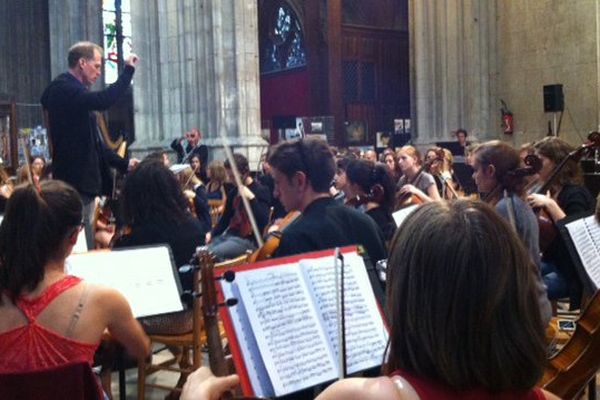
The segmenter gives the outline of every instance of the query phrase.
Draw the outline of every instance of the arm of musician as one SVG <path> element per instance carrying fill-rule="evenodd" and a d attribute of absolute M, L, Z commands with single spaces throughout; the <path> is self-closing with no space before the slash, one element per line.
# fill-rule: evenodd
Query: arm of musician
<path fill-rule="evenodd" d="M 237 194 L 237 188 L 234 188 L 229 194 L 226 201 L 225 206 L 223 213 L 216 226 L 212 229 L 211 236 L 214 237 L 219 235 L 225 231 L 229 225 L 229 224 L 234 212 L 233 205 L 233 200 Z"/>
<path fill-rule="evenodd" d="M 125 93 L 131 82 L 135 69 L 132 65 L 126 65 L 123 71 L 116 81 L 103 90 L 97 91 L 93 91 L 83 90 L 80 86 L 73 91 L 69 97 L 71 104 L 74 104 L 87 110 L 105 110 L 114 104 Z"/>
<path fill-rule="evenodd" d="M 103 144 L 102 145 L 102 154 L 105 161 L 112 167 L 116 168 L 119 172 L 123 174 L 127 172 L 129 168 L 130 160 L 126 157 L 127 158 L 122 158 Z"/>
<path fill-rule="evenodd" d="M 405 385 L 397 384 L 395 378 L 383 377 L 377 378 L 349 378 L 338 381 L 331 385 L 318 396 L 315 400 L 334 400 L 354 398 L 369 400 L 419 400 L 418 396 L 412 387 L 406 383 Z M 399 382 L 405 382 L 403 379 Z"/>
<path fill-rule="evenodd" d="M 255 199 L 249 202 L 256 221 L 259 232 L 263 232 L 265 228 L 269 221 L 270 200 L 271 200 L 269 192 L 267 188 L 263 186 L 260 186 L 255 194 Z"/>
<path fill-rule="evenodd" d="M 181 400 L 216 400 L 221 399 L 225 392 L 229 391 L 236 387 L 239 383 L 239 378 L 236 374 L 223 377 L 215 377 L 207 366 L 202 366 L 190 375 L 183 387 L 181 395 Z"/>
<path fill-rule="evenodd" d="M 426 203 L 431 202 L 435 200 L 440 200 L 440 197 L 435 185 L 429 186 L 427 194 L 422 191 L 413 185 L 407 184 L 400 189 L 400 193 L 405 193 L 410 192 L 416 196 L 422 201 Z"/>
<path fill-rule="evenodd" d="M 549 195 L 537 194 L 530 194 L 527 198 L 529 205 L 533 208 L 544 208 L 551 217 L 554 222 L 558 221 L 566 217 L 566 214 L 554 199 L 552 199 Z"/>
<path fill-rule="evenodd" d="M 114 289 L 106 287 L 101 287 L 98 289 L 104 291 L 98 297 L 101 303 L 101 309 L 106 311 L 107 325 L 109 331 L 112 337 L 124 346 L 128 353 L 137 358 L 146 358 L 150 353 L 150 339 L 145 333 L 141 325 L 133 316 L 130 305 L 123 295 Z"/>

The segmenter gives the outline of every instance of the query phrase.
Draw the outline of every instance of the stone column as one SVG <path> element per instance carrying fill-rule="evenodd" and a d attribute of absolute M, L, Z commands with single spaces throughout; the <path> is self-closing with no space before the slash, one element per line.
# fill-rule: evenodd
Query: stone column
<path fill-rule="evenodd" d="M 203 141 L 211 150 L 211 158 L 223 158 L 221 132 L 225 135 L 234 149 L 248 156 L 252 166 L 257 165 L 260 152 L 267 144 L 260 136 L 258 33 L 257 1 L 218 0 L 182 0 L 178 1 L 156 0 L 132 0 L 132 29 L 134 50 L 140 55 L 141 61 L 134 79 L 134 114 L 137 140 L 133 149 L 141 152 L 167 147 L 171 141 L 193 127 L 198 127 L 203 135 Z"/>
<path fill-rule="evenodd" d="M 499 110 L 500 105 L 496 95 L 497 70 L 496 65 L 497 52 L 496 13 L 496 2 L 469 0 L 449 0 L 445 1 L 425 0 L 409 0 L 410 24 L 411 94 L 411 113 L 414 124 L 414 133 L 417 143 L 426 144 L 438 141 L 452 140 L 449 132 L 461 127 L 465 128 L 475 137 L 480 140 L 496 137 L 500 130 Z"/>
<path fill-rule="evenodd" d="M 48 0 L 48 7 L 49 30 L 50 46 L 50 57 L 51 77 L 53 78 L 59 74 L 67 70 L 67 54 L 69 47 L 79 41 L 91 41 L 102 46 L 103 42 L 102 17 L 102 2 L 97 0 Z M 103 85 L 100 79 L 93 88 L 97 90 Z"/>

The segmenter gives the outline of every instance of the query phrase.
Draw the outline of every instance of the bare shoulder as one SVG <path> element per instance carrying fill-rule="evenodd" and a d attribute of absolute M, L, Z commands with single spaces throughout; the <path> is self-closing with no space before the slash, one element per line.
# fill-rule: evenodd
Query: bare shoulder
<path fill-rule="evenodd" d="M 330 400 L 350 398 L 358 398 L 368 400 L 418 400 L 418 397 L 410 385 L 403 380 L 399 383 L 396 378 L 382 377 L 376 378 L 350 378 L 339 381 L 329 387 L 316 398 L 319 400 Z"/>
<path fill-rule="evenodd" d="M 542 391 L 546 400 L 560 400 L 560 397 L 559 397 L 554 394 L 543 389 L 542 390 Z"/>
<path fill-rule="evenodd" d="M 117 290 L 107 286 L 95 284 L 87 283 L 88 287 L 90 300 L 102 310 L 111 313 L 122 311 L 130 311 L 130 306 L 126 298 Z"/>

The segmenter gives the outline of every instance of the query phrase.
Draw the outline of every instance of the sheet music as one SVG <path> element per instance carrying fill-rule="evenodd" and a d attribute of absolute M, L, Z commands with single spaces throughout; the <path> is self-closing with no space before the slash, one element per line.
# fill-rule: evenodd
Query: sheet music
<path fill-rule="evenodd" d="M 392 214 L 392 216 L 395 222 L 397 227 L 400 227 L 401 223 L 420 205 L 412 205 L 400 209 Z"/>
<path fill-rule="evenodd" d="M 180 292 L 177 275 L 174 269 L 168 246 L 156 246 L 154 247 L 134 248 L 115 251 L 97 251 L 79 254 L 72 254 L 67 258 L 65 272 L 82 278 L 89 282 L 108 286 L 118 290 L 126 297 L 136 318 L 172 312 L 183 311 L 183 306 L 180 300 Z"/>
<path fill-rule="evenodd" d="M 246 368 L 249 380 L 254 392 L 254 395 L 260 397 L 272 397 L 275 395 L 274 390 L 264 363 L 261 356 L 243 301 L 238 301 L 237 304 L 228 308 L 230 318 L 235 330 L 237 340 Z M 239 286 L 235 280 L 231 283 L 224 280 L 219 280 L 225 299 L 234 298 L 238 300 L 242 298 L 239 292 Z"/>
<path fill-rule="evenodd" d="M 84 253 L 88 251 L 87 243 L 85 233 L 85 229 L 80 229 L 79 233 L 77 237 L 77 241 L 72 250 L 72 254 L 80 253 Z"/>
<path fill-rule="evenodd" d="M 565 225 L 574 244 L 581 261 L 591 280 L 597 288 L 600 288 L 600 225 L 593 215 L 588 217 L 576 220 Z"/>
<path fill-rule="evenodd" d="M 236 273 L 236 280 L 249 317 L 253 322 L 254 334 L 277 396 L 297 391 L 336 378 L 335 362 L 327 339 L 321 327 L 301 272 L 297 265 L 291 264 Z"/>
<path fill-rule="evenodd" d="M 355 372 L 378 366 L 382 364 L 388 336 L 368 278 L 363 259 L 356 253 L 344 254 L 344 274 L 346 354 L 347 373 L 351 374 Z M 338 324 L 336 306 L 336 298 L 333 257 L 303 260 L 299 263 L 305 272 L 305 277 L 313 296 L 316 307 L 334 353 L 337 357 L 339 347 L 337 335 Z"/>

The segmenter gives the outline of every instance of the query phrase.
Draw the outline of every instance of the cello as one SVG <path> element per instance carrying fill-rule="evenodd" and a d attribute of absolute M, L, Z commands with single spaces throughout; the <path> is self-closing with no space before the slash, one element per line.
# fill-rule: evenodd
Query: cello
<path fill-rule="evenodd" d="M 586 384 L 595 376 L 600 366 L 600 291 L 596 291 L 576 323 L 576 328 L 574 334 L 559 352 L 550 357 L 539 384 L 543 388 L 562 398 L 569 399 L 575 398 L 584 389 Z"/>

